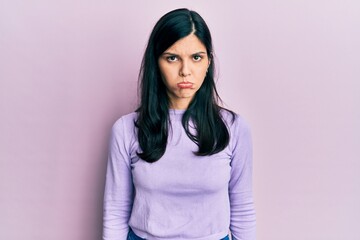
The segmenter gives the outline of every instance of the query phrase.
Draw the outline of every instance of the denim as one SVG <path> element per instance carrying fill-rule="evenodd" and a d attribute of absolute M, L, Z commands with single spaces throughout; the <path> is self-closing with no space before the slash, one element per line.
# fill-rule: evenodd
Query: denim
<path fill-rule="evenodd" d="M 145 239 L 141 238 L 134 233 L 131 228 L 130 228 L 127 238 L 127 240 L 143 240 Z"/>
<path fill-rule="evenodd" d="M 131 228 L 130 228 L 127 238 L 127 240 L 146 240 L 138 236 L 133 232 Z M 227 236 L 219 240 L 229 240 L 229 236 L 227 234 Z"/>
<path fill-rule="evenodd" d="M 229 236 L 227 234 L 227 236 L 219 240 L 229 240 Z"/>

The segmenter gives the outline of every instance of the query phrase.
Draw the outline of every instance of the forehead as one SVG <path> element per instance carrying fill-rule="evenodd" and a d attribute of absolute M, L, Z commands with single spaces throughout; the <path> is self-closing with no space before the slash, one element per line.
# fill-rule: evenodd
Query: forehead
<path fill-rule="evenodd" d="M 192 34 L 189 35 L 181 39 L 176 42 L 165 51 L 165 52 L 169 52 L 179 54 L 190 54 L 198 52 L 206 52 L 206 48 L 204 44 L 200 41 L 196 35 Z"/>

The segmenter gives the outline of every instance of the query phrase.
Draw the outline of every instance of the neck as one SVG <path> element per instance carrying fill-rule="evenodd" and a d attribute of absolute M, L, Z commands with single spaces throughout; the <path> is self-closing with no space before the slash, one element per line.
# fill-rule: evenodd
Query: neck
<path fill-rule="evenodd" d="M 176 101 L 170 101 L 170 109 L 182 110 L 186 110 L 188 107 L 190 103 L 191 102 L 187 99 L 179 99 Z"/>

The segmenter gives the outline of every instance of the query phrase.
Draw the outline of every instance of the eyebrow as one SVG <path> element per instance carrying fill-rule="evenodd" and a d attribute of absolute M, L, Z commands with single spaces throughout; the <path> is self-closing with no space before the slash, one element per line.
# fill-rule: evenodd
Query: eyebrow
<path fill-rule="evenodd" d="M 178 56 L 180 55 L 173 53 L 169 52 L 165 52 L 161 55 L 167 55 Z M 197 52 L 190 55 L 195 55 L 206 54 L 206 52 L 200 51 L 201 52 Z"/>

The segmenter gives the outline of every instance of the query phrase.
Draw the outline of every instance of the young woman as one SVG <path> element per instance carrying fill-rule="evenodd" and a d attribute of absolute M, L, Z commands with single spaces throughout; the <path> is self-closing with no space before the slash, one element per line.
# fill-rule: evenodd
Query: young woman
<path fill-rule="evenodd" d="M 255 214 L 252 190 L 252 149 L 250 132 L 248 126 L 240 116 L 218 105 L 219 100 L 214 81 L 214 67 L 212 41 L 207 25 L 198 13 L 185 9 L 177 9 L 166 14 L 157 22 L 151 34 L 143 59 L 139 77 L 141 97 L 139 107 L 136 111 L 120 118 L 113 126 L 109 154 L 104 201 L 104 219 L 103 240 L 156 239 L 162 240 L 183 239 L 210 240 L 229 239 L 229 229 L 233 239 L 255 240 Z"/>

